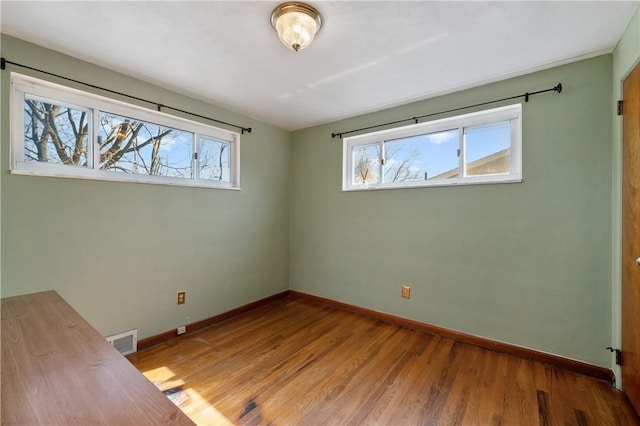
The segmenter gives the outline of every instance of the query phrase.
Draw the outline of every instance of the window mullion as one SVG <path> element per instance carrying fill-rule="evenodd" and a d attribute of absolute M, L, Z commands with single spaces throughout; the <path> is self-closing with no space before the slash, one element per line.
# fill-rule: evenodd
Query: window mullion
<path fill-rule="evenodd" d="M 89 167 L 93 169 L 98 170 L 100 169 L 100 144 L 101 144 L 99 127 L 100 115 L 100 111 L 96 109 L 92 109 L 92 126 L 89 130 L 91 140 L 90 147 L 90 154 L 92 157 L 92 163 Z"/>
<path fill-rule="evenodd" d="M 459 130 L 459 153 L 458 157 L 459 163 L 459 179 L 466 177 L 466 128 L 462 126 Z"/>
<path fill-rule="evenodd" d="M 86 155 L 87 161 L 87 168 L 92 169 L 94 168 L 95 158 L 94 152 L 96 151 L 95 146 L 95 142 L 93 129 L 95 124 L 94 120 L 95 112 L 93 109 L 89 109 L 89 116 L 87 122 L 88 127 L 87 138 L 87 151 Z M 77 129 L 80 131 L 82 129 Z"/>
<path fill-rule="evenodd" d="M 197 180 L 199 179 L 199 173 L 200 169 L 199 165 L 201 160 L 200 157 L 200 133 L 194 133 L 193 140 L 192 164 L 192 179 Z"/>
<path fill-rule="evenodd" d="M 379 143 L 381 144 L 381 148 L 380 150 L 381 156 L 379 160 L 380 165 L 379 168 L 379 184 L 381 184 L 385 183 L 384 180 L 384 176 L 386 165 L 386 163 L 385 141 L 383 140 Z"/>

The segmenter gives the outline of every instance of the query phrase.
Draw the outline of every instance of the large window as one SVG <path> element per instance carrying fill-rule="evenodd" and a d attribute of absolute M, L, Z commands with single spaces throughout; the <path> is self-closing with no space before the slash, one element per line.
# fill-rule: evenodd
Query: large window
<path fill-rule="evenodd" d="M 91 94 L 18 74 L 12 73 L 12 126 L 11 173 L 66 177 L 226 188 L 238 189 L 239 185 L 239 135 L 236 133 Z"/>
<path fill-rule="evenodd" d="M 521 182 L 521 104 L 500 108 L 351 137 L 343 140 L 343 190 L 358 190 L 486 183 Z"/>

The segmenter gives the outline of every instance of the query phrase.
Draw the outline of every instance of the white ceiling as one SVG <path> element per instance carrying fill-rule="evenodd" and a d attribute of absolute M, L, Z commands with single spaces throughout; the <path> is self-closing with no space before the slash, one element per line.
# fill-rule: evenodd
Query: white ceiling
<path fill-rule="evenodd" d="M 465 2 L 431 1 L 308 1 L 322 14 L 323 26 L 310 47 L 296 54 L 281 44 L 270 24 L 270 14 L 279 1 L 105 1 L 39 2 L 2 0 L 0 7 L 2 32 L 183 93 L 289 130 L 299 129 L 446 93 L 612 51 L 638 7 L 639 1 L 616 2 L 608 1 Z"/>

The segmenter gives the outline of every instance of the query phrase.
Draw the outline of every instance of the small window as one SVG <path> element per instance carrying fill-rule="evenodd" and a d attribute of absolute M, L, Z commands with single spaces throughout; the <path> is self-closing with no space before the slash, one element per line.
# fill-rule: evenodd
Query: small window
<path fill-rule="evenodd" d="M 343 139 L 344 151 L 343 190 L 379 189 L 486 183 L 521 182 L 521 105 L 511 106 L 388 130 Z"/>
<path fill-rule="evenodd" d="M 200 137 L 200 147 L 198 156 L 199 166 L 199 178 L 209 180 L 223 182 L 230 182 L 231 176 L 231 145 L 227 142 L 208 137 Z"/>
<path fill-rule="evenodd" d="M 465 176 L 493 175 L 508 175 L 511 170 L 511 123 L 509 121 L 501 123 L 465 129 Z"/>
<path fill-rule="evenodd" d="M 192 165 L 193 157 L 194 133 L 167 127 L 157 124 L 109 113 L 100 112 L 100 126 L 98 140 L 100 151 L 100 169 L 118 172 L 192 179 Z"/>
<path fill-rule="evenodd" d="M 459 131 L 457 129 L 417 135 L 384 142 L 385 183 L 423 182 L 428 180 L 448 178 L 448 172 L 458 167 L 458 157 Z"/>
<path fill-rule="evenodd" d="M 381 156 L 380 146 L 376 144 L 372 145 L 357 145 L 352 147 L 352 181 L 353 185 L 361 185 L 365 186 L 371 184 L 378 184 L 380 181 L 380 176 L 381 164 L 380 160 Z"/>
<path fill-rule="evenodd" d="M 11 173 L 63 177 L 226 188 L 239 189 L 239 134 L 90 94 L 33 78 L 12 73 L 12 120 Z"/>
<path fill-rule="evenodd" d="M 89 149 L 89 126 L 91 122 L 91 110 L 33 96 L 25 96 L 24 107 L 24 161 L 29 162 L 38 162 L 63 165 L 85 167 L 90 166 L 88 153 Z"/>

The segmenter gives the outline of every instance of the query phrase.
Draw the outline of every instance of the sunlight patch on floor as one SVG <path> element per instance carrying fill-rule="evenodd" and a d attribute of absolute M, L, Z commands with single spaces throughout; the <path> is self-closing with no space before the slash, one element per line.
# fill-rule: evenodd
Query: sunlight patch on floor
<path fill-rule="evenodd" d="M 165 366 L 143 372 L 143 375 L 149 380 L 173 402 L 193 421 L 199 425 L 210 425 L 231 426 L 235 424 L 228 419 L 196 391 L 192 388 L 183 389 L 184 381 L 180 379 L 175 380 L 176 374 L 169 368 Z"/>

